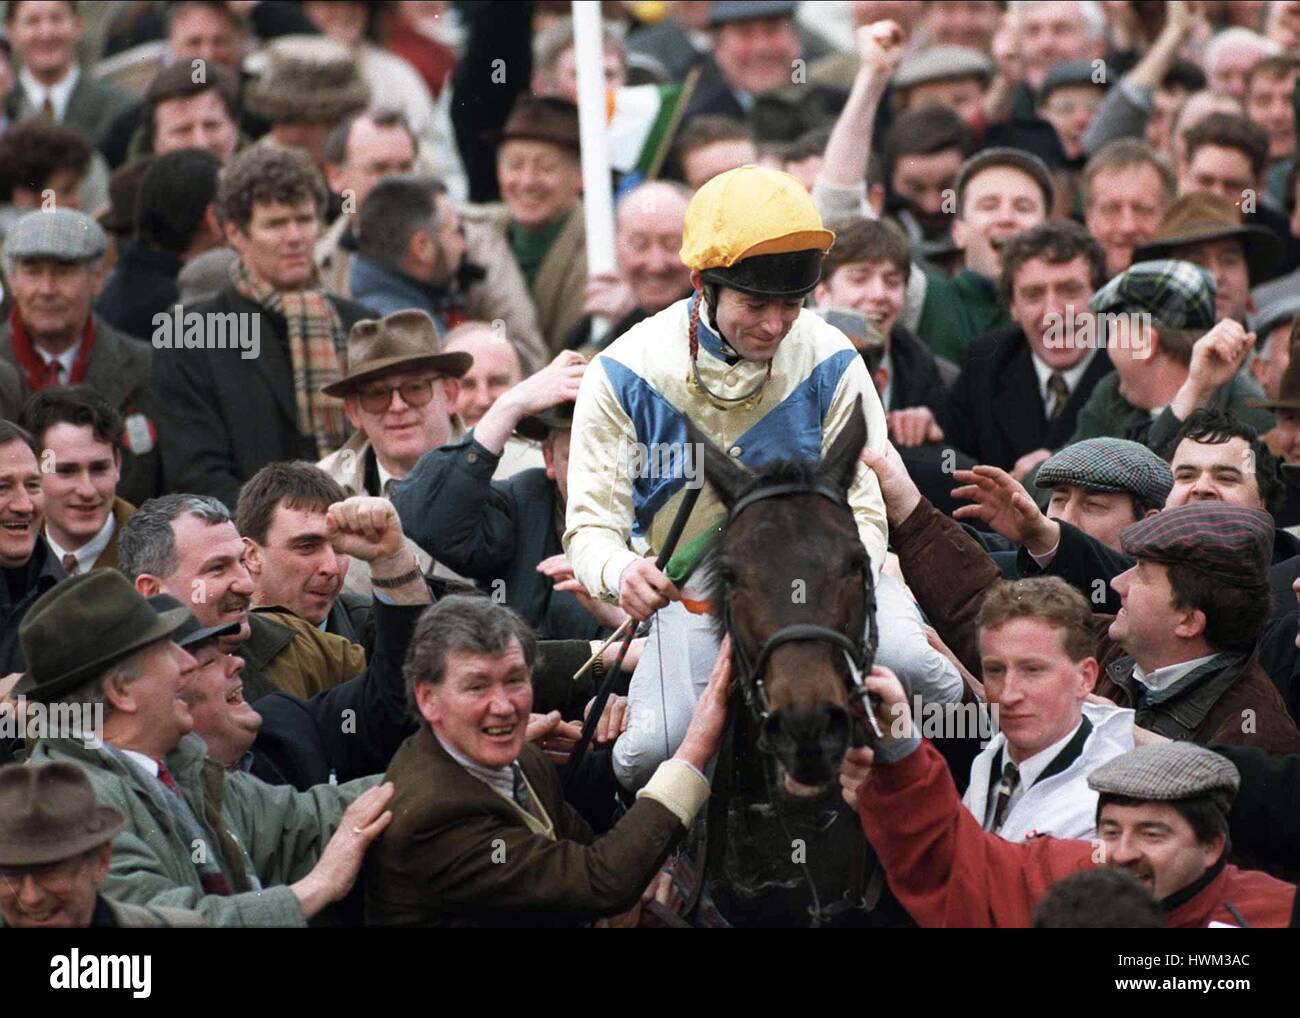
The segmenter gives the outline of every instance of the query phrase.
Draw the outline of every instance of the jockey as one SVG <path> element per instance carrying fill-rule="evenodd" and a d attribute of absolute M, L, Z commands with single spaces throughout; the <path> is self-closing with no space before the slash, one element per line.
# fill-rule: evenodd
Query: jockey
<path fill-rule="evenodd" d="M 680 739 L 718 648 L 710 621 L 684 611 L 674 584 L 653 564 L 688 486 L 703 484 L 702 463 L 688 446 L 685 422 L 688 417 L 712 443 L 752 470 L 781 459 L 820 460 L 861 398 L 870 448 L 883 454 L 888 438 L 883 408 L 863 362 L 847 338 L 802 304 L 820 278 L 822 258 L 834 241 L 803 184 L 784 172 L 750 165 L 719 174 L 698 190 L 687 208 L 680 259 L 690 269 L 694 294 L 635 326 L 598 355 L 584 375 L 574 413 L 564 547 L 576 577 L 592 595 L 614 601 L 639 622 L 658 612 L 633 684 L 629 729 L 615 753 L 616 772 L 654 770 L 650 757 L 665 758 Z M 885 626 L 882 615 L 895 609 L 914 612 L 900 584 L 891 587 L 907 606 L 881 590 L 880 658 L 897 664 L 926 698 L 959 699 L 962 680 L 926 643 L 919 626 Z M 883 500 L 875 474 L 860 463 L 847 495 L 876 580 L 885 560 L 888 536 Z M 681 537 L 679 548 L 719 519 L 725 511 L 706 485 Z M 637 683 L 652 668 L 653 701 L 638 712 Z M 648 758 L 627 761 L 627 748 L 641 745 L 637 722 L 646 724 Z M 667 735 L 645 711 L 668 715 Z M 912 644 L 901 654 L 889 649 L 900 636 Z M 658 685 L 667 672 L 675 680 L 667 693 Z M 647 558 L 630 548 L 630 541 L 650 552 Z"/>

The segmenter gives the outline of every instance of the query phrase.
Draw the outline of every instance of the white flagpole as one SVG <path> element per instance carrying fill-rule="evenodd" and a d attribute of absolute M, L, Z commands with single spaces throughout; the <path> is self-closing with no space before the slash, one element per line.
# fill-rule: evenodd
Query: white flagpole
<path fill-rule="evenodd" d="M 572 6 L 575 40 L 584 206 L 585 213 L 586 255 L 588 273 L 612 272 L 616 270 L 613 204 L 607 137 L 606 93 L 603 70 L 605 62 L 600 0 L 573 0 Z M 593 317 L 590 339 L 595 343 L 609 330 L 609 324 L 603 317 Z"/>

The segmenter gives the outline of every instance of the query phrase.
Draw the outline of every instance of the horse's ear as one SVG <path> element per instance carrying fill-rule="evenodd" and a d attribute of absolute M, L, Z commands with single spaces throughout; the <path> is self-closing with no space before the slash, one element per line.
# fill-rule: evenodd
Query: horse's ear
<path fill-rule="evenodd" d="M 818 478 L 831 482 L 846 492 L 852 482 L 860 454 L 867 440 L 867 431 L 862 396 L 856 398 L 850 418 L 836 437 L 818 468 Z"/>
<path fill-rule="evenodd" d="M 686 419 L 687 441 L 695 451 L 694 462 L 698 471 L 702 459 L 704 478 L 714 487 L 722 504 L 729 510 L 739 496 L 740 492 L 752 482 L 753 476 L 750 471 L 713 445 L 691 421 Z"/>

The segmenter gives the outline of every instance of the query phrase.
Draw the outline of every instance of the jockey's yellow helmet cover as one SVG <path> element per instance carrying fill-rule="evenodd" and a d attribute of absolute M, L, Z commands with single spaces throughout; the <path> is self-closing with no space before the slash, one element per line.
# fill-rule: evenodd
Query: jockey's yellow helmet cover
<path fill-rule="evenodd" d="M 745 258 L 802 251 L 829 251 L 836 235 L 826 228 L 808 190 L 792 175 L 762 166 L 744 165 L 711 178 L 693 196 L 686 211 L 680 260 L 690 269 L 728 268 Z"/>

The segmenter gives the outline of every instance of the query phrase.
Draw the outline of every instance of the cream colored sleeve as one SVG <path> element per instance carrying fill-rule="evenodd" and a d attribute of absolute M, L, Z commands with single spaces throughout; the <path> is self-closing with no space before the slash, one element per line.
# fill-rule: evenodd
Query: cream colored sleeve
<path fill-rule="evenodd" d="M 643 796 L 653 799 L 666 807 L 688 828 L 709 797 L 710 784 L 701 772 L 686 761 L 674 758 L 662 762 L 645 786 L 637 794 L 637 799 Z"/>
<path fill-rule="evenodd" d="M 599 356 L 585 372 L 575 408 L 569 460 L 566 530 L 562 542 L 577 579 L 594 596 L 612 600 L 617 598 L 619 577 L 628 564 L 640 557 L 627 546 L 633 523 L 632 479 L 629 472 L 632 443 L 636 441 L 634 426 L 617 399 Z"/>
<path fill-rule="evenodd" d="M 861 357 L 855 357 L 841 380 L 824 423 L 822 452 L 823 456 L 848 420 L 857 396 L 862 395 L 868 435 L 867 446 L 883 455 L 887 440 L 887 426 L 881 402 Z M 888 527 L 883 499 L 876 474 L 859 461 L 848 495 L 856 520 L 860 536 L 873 566 L 873 578 L 878 579 L 888 548 Z"/>

